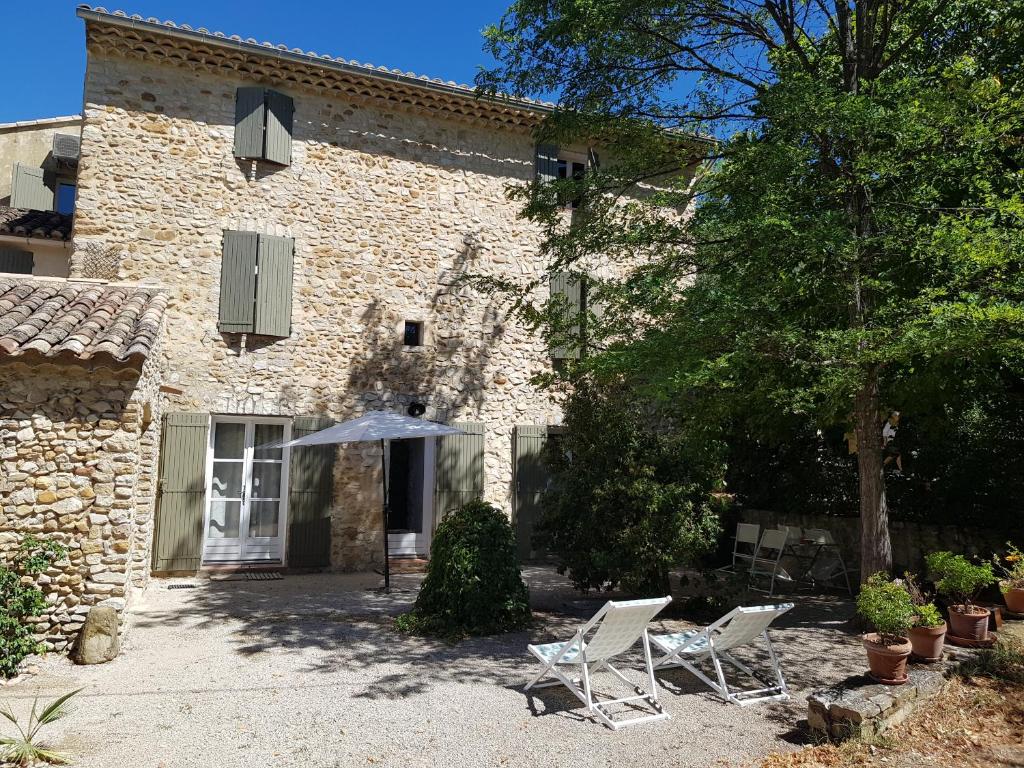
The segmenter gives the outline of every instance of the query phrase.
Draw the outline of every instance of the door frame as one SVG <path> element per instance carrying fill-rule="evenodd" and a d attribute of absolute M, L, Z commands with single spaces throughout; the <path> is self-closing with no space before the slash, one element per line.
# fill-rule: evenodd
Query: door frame
<path fill-rule="evenodd" d="M 436 474 L 436 457 L 437 439 L 433 437 L 413 438 L 423 441 L 423 490 L 421 531 L 417 533 L 387 533 L 389 553 L 394 553 L 399 556 L 430 557 L 434 524 L 434 498 Z M 388 476 L 389 488 L 391 478 L 390 441 L 388 441 Z M 396 552 L 397 549 L 412 550 L 412 552 Z"/>
<path fill-rule="evenodd" d="M 292 422 L 291 417 L 223 414 L 211 414 L 209 423 L 205 470 L 204 509 L 200 559 L 200 567 L 223 565 L 242 565 L 277 564 L 277 559 L 257 560 L 217 561 L 207 561 L 205 555 L 209 518 L 213 499 L 212 490 L 214 442 L 217 423 L 241 423 L 245 424 L 270 423 L 283 425 L 283 440 L 291 440 Z M 291 448 L 282 448 L 281 485 L 279 503 L 279 517 L 280 563 L 282 567 L 287 565 L 287 537 L 290 457 Z M 240 507 L 240 538 L 247 538 L 247 531 L 243 534 Z M 251 468 L 252 459 L 243 457 L 243 468 L 247 460 Z M 255 446 L 247 446 L 243 450 L 250 451 Z M 243 487 L 247 478 L 243 470 Z M 251 494 L 247 498 L 248 503 L 252 501 Z"/>

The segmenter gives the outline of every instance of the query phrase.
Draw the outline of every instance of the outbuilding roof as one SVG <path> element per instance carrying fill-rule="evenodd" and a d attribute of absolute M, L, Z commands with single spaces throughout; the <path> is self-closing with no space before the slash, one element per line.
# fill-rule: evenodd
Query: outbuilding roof
<path fill-rule="evenodd" d="M 0 206 L 0 235 L 10 235 L 31 238 L 66 241 L 70 238 L 72 229 L 72 215 L 59 213 L 51 211 L 43 211 Z"/>
<path fill-rule="evenodd" d="M 156 342 L 167 303 L 166 294 L 158 289 L 133 286 L 51 279 L 0 277 L 0 358 L 42 359 L 69 362 L 88 362 L 98 365 L 119 364 L 138 368 L 151 353 Z"/>

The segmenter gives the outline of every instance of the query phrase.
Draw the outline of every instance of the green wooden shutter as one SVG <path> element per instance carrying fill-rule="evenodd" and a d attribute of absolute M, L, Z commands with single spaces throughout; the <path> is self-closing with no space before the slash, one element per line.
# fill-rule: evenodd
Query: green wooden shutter
<path fill-rule="evenodd" d="M 289 469 L 288 544 L 287 555 L 289 568 L 320 568 L 330 566 L 331 524 L 330 512 L 333 496 L 333 470 L 336 454 L 336 445 L 292 448 Z M 298 438 L 331 426 L 336 423 L 327 417 L 295 417 L 291 437 Z"/>
<path fill-rule="evenodd" d="M 282 337 L 290 336 L 293 277 L 293 261 L 294 241 L 290 238 L 260 235 L 258 244 L 257 273 L 255 291 L 255 313 L 252 333 Z"/>
<path fill-rule="evenodd" d="M 558 179 L 558 159 L 559 149 L 557 145 L 547 144 L 537 144 L 535 151 L 535 162 L 536 174 L 539 181 L 546 182 L 553 181 Z"/>
<path fill-rule="evenodd" d="M 254 232 L 224 231 L 220 292 L 219 319 L 219 331 L 227 333 L 253 333 L 256 280 L 256 268 L 259 236 Z"/>
<path fill-rule="evenodd" d="M 264 157 L 264 132 L 266 121 L 265 90 L 261 87 L 241 87 L 236 90 L 235 130 L 234 139 L 234 155 L 241 158 L 260 159 Z"/>
<path fill-rule="evenodd" d="M 579 335 L 579 324 L 570 324 L 574 318 L 578 320 L 582 307 L 582 298 L 581 281 L 578 276 L 574 276 L 567 273 L 552 273 L 549 278 L 549 292 L 552 300 L 556 300 L 560 296 L 565 296 L 565 301 L 559 301 L 561 314 L 558 331 L 558 335 L 565 337 L 575 337 Z M 579 345 L 574 343 L 570 346 L 554 345 L 551 351 L 551 356 L 555 359 L 579 358 Z"/>
<path fill-rule="evenodd" d="M 438 438 L 436 457 L 435 492 L 435 524 L 449 513 L 475 498 L 482 497 L 484 490 L 484 425 L 479 423 L 453 423 L 452 426 L 462 429 L 466 434 L 445 436 Z"/>
<path fill-rule="evenodd" d="M 55 179 L 53 175 L 41 168 L 15 163 L 13 167 L 12 180 L 12 189 L 10 199 L 10 207 L 15 208 L 38 210 L 54 210 Z"/>
<path fill-rule="evenodd" d="M 34 264 L 33 253 L 10 248 L 0 247 L 0 273 L 32 274 Z"/>
<path fill-rule="evenodd" d="M 205 471 L 208 446 L 209 415 L 204 413 L 169 413 L 164 416 L 159 466 L 158 501 L 156 514 L 153 547 L 153 571 L 197 571 L 201 563 L 206 485 Z"/>
<path fill-rule="evenodd" d="M 268 161 L 284 165 L 290 165 L 291 161 L 294 103 L 292 97 L 270 90 L 266 90 L 266 121 L 264 158 Z"/>
<path fill-rule="evenodd" d="M 548 438 L 548 426 L 520 425 L 515 427 L 513 443 L 513 473 L 515 493 L 514 522 L 519 556 L 522 561 L 541 557 L 544 553 L 534 547 L 533 536 L 540 513 L 541 496 L 548 486 L 550 473 L 543 461 L 543 450 Z"/>

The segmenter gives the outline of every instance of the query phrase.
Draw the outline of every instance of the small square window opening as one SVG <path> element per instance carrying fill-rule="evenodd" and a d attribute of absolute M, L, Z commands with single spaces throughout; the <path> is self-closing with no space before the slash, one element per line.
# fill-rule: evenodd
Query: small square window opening
<path fill-rule="evenodd" d="M 409 346 L 421 346 L 423 343 L 423 323 L 416 321 L 406 321 L 404 329 L 404 345 Z"/>

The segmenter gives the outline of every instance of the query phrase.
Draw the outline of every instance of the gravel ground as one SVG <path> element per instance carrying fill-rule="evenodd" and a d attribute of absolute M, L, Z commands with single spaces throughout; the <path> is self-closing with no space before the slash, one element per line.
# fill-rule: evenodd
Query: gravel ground
<path fill-rule="evenodd" d="M 279 581 L 195 581 L 196 589 L 169 590 L 168 586 L 185 580 L 156 581 L 132 608 L 122 654 L 110 664 L 82 668 L 57 655 L 40 661 L 36 674 L 1 691 L 17 712 L 26 712 L 37 692 L 45 700 L 82 686 L 73 713 L 46 731 L 55 745 L 73 752 L 79 768 L 298 766 L 309 768 L 377 764 L 387 766 L 706 766 L 745 759 L 790 746 L 809 691 L 863 670 L 860 643 L 843 629 L 852 604 L 835 598 L 802 598 L 772 635 L 794 697 L 791 702 L 742 708 L 724 703 L 688 673 L 677 669 L 660 676 L 662 702 L 672 719 L 614 732 L 595 723 L 570 693 L 553 687 L 528 696 L 520 688 L 536 667 L 525 644 L 568 637 L 581 618 L 591 615 L 604 599 L 581 599 L 551 570 L 530 567 L 526 572 L 539 620 L 530 631 L 452 645 L 394 634 L 390 617 L 412 605 L 419 576 L 396 576 L 390 597 L 376 590 L 380 577 L 329 574 L 287 577 Z M 655 631 L 675 631 L 690 624 L 669 619 L 655 622 Z M 597 689 L 617 693 L 613 678 L 603 673 Z"/>

